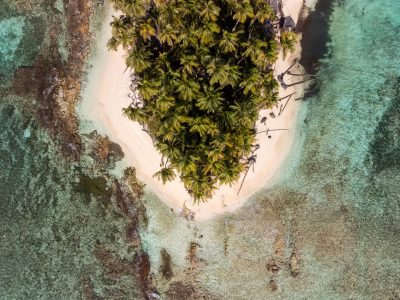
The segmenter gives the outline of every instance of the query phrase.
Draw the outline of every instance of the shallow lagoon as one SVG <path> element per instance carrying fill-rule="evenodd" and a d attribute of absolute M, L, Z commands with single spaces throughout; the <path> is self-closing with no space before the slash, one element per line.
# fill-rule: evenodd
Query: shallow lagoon
<path fill-rule="evenodd" d="M 329 21 L 328 52 L 321 60 L 316 82 L 318 88 L 306 98 L 298 126 L 298 138 L 279 180 L 256 195 L 241 210 L 212 221 L 196 224 L 180 219 L 149 192 L 144 198 L 149 220 L 148 227 L 142 229 L 143 245 L 150 255 L 158 290 L 163 293 L 175 282 L 187 287 L 187 300 L 195 294 L 222 299 L 349 299 L 383 299 L 399 297 L 400 267 L 400 184 L 400 69 L 400 5 L 398 1 L 378 1 L 347 0 L 334 4 Z M 0 177 L 1 223 L 0 299 L 55 299 L 75 299 L 80 297 L 79 278 L 83 273 L 98 274 L 102 273 L 92 252 L 98 240 L 127 257 L 131 256 L 122 238 L 125 223 L 107 208 L 106 191 L 89 192 L 75 183 L 81 174 L 78 166 L 60 158 L 56 148 L 22 104 L 34 99 L 12 97 L 2 92 L 0 106 L 1 120 Z M 11 70 L 30 61 L 31 52 L 23 54 L 16 51 L 17 38 L 10 42 L 1 44 L 2 70 Z M 159 273 L 160 251 L 163 247 L 170 254 L 173 275 L 170 282 Z M 118 283 L 118 289 L 125 292 L 127 299 L 135 299 L 135 287 L 123 280 Z M 2 14 L 1 25 L 30 16 L 8 9 L 13 20 Z M 109 283 L 94 275 L 96 291 L 100 294 Z M 297 277 L 291 276 L 294 252 L 301 271 Z M 21 34 L 32 28 L 26 20 L 23 26 L 12 35 L 24 40 Z M 196 245 L 196 260 L 187 259 L 191 242 Z M 2 26 L 1 39 L 11 37 Z M 267 267 L 273 261 L 278 268 L 276 272 Z M 39 7 L 34 7 L 36 16 L 41 16 Z M 41 45 L 43 38 L 39 36 L 35 45 Z M 275 283 L 278 290 L 272 292 Z"/>
<path fill-rule="evenodd" d="M 399 133 L 400 105 L 400 71 L 398 67 L 400 60 L 400 4 L 396 1 L 373 1 L 349 0 L 334 4 L 329 22 L 328 51 L 321 60 L 313 92 L 308 93 L 298 125 L 298 140 L 278 181 L 251 199 L 244 209 L 214 221 L 195 225 L 188 225 L 176 219 L 152 197 L 147 197 L 150 217 L 150 228 L 143 237 L 156 266 L 158 262 L 157 253 L 163 246 L 169 251 L 185 277 L 195 276 L 202 286 L 223 298 L 240 299 L 291 298 L 332 299 L 372 299 L 398 297 L 398 284 L 400 280 L 400 256 L 397 250 L 400 245 L 400 184 L 400 147 Z M 181 245 L 189 240 L 199 243 L 199 256 L 204 259 L 203 270 L 195 275 L 187 271 L 184 252 Z M 300 262 L 300 275 L 295 278 L 290 275 L 290 264 L 293 251 Z M 273 259 L 280 269 L 276 274 L 267 270 L 267 265 Z M 270 291 L 275 283 L 278 287 L 277 292 Z"/>

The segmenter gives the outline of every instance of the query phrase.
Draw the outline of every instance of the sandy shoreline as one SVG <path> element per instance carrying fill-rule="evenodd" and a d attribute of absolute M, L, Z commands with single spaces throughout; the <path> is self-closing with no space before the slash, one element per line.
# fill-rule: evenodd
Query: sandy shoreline
<path fill-rule="evenodd" d="M 293 99 L 300 97 L 302 92 L 301 86 L 288 87 L 286 90 L 280 89 L 280 98 L 295 92 L 280 116 L 278 111 L 285 105 L 287 98 L 277 105 L 272 111 L 276 117 L 274 118 L 270 115 L 271 111 L 261 111 L 257 125 L 258 132 L 268 129 L 288 129 L 290 130 L 274 131 L 269 133 L 270 138 L 264 133 L 257 134 L 257 139 L 260 149 L 256 151 L 257 161 L 254 168 L 249 171 L 239 195 L 237 195 L 242 180 L 231 186 L 222 186 L 206 204 L 192 205 L 190 198 L 179 179 L 165 185 L 151 176 L 160 168 L 161 157 L 155 149 L 149 136 L 142 129 L 140 125 L 122 116 L 122 109 L 130 104 L 129 92 L 131 74 L 126 69 L 124 58 L 124 52 L 121 48 L 115 52 L 107 52 L 106 43 L 111 33 L 108 19 L 100 35 L 93 66 L 89 71 L 88 81 L 82 94 L 83 100 L 80 104 L 78 109 L 81 121 L 81 130 L 84 134 L 95 129 L 100 133 L 108 135 L 110 139 L 121 146 L 125 155 L 123 162 L 124 166 L 135 166 L 137 173 L 137 177 L 147 185 L 150 190 L 177 212 L 181 211 L 184 204 L 195 213 L 196 220 L 208 219 L 227 211 L 231 211 L 242 205 L 250 196 L 264 187 L 277 172 L 289 153 L 293 142 L 297 117 L 300 102 Z M 290 15 L 296 23 L 303 3 L 298 0 L 288 0 L 283 9 L 286 15 Z M 285 60 L 279 59 L 276 65 L 275 74 L 281 74 L 299 55 L 298 50 L 297 53 L 288 56 Z M 285 77 L 285 84 L 297 82 L 299 78 Z M 267 117 L 266 125 L 260 123 L 261 117 Z"/>

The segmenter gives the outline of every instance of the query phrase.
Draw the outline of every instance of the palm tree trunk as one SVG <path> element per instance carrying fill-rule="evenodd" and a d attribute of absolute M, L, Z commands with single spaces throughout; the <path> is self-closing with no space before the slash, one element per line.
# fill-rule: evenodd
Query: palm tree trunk
<path fill-rule="evenodd" d="M 232 32 L 234 32 L 239 22 L 239 20 L 238 20 L 232 30 Z"/>
<path fill-rule="evenodd" d="M 249 165 L 246 172 L 244 177 L 242 181 L 239 189 L 237 193 L 237 197 L 238 196 L 242 188 L 244 182 L 249 170 L 250 170 L 251 165 Z M 252 164 L 254 164 L 253 162 Z"/>
<path fill-rule="evenodd" d="M 292 95 L 290 95 L 288 99 L 283 107 L 284 108 L 281 108 L 278 114 L 279 117 L 281 114 L 282 114 L 286 107 L 288 103 L 291 98 Z"/>
<path fill-rule="evenodd" d="M 278 102 L 284 99 L 293 95 L 294 94 L 296 93 L 294 92 L 291 94 L 290 94 L 278 99 L 277 102 Z M 262 102 L 257 106 L 260 107 L 264 104 L 264 103 L 268 101 L 269 100 L 267 100 Z"/>
<path fill-rule="evenodd" d="M 307 80 L 303 80 L 295 83 L 293 83 L 285 86 L 288 87 L 293 86 L 299 84 L 309 81 L 314 80 L 316 79 L 305 79 Z"/>
<path fill-rule="evenodd" d="M 289 129 L 269 129 L 255 133 L 256 134 L 265 133 L 265 132 L 269 133 L 267 132 L 278 131 L 289 131 Z"/>
<path fill-rule="evenodd" d="M 296 93 L 297 92 L 294 92 L 290 94 L 280 98 L 277 100 L 278 102 L 282 100 L 288 98 L 286 97 L 291 97 L 292 95 Z"/>
<path fill-rule="evenodd" d="M 305 74 L 307 73 L 303 74 L 299 74 L 293 73 L 289 71 L 288 70 L 287 74 L 293 76 L 304 76 L 315 77 L 315 75 Z"/>
<path fill-rule="evenodd" d="M 292 64 L 292 65 L 289 66 L 289 68 L 279 75 L 278 76 L 278 80 L 283 80 L 284 75 L 297 63 L 298 59 L 296 58 Z"/>

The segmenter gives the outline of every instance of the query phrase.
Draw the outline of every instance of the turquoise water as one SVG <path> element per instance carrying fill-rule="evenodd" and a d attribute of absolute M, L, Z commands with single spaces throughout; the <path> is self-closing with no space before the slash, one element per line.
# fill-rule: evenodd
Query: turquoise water
<path fill-rule="evenodd" d="M 15 9 L 7 5 L 8 0 L 4 3 L 0 3 L 0 85 L 3 85 L 8 82 L 14 71 L 19 67 L 26 67 L 31 65 L 39 52 L 45 38 L 45 21 L 43 16 L 41 17 L 34 13 L 28 15 L 19 13 Z"/>
<path fill-rule="evenodd" d="M 13 18 L 9 18 L 0 22 L 0 40 L 5 42 L 1 46 L 0 55 L 1 59 L 0 64 L 4 66 L 4 65 L 8 65 L 12 63 L 16 59 L 15 54 L 21 41 L 23 37 L 23 29 L 25 22 L 24 18 L 20 17 L 15 17 Z"/>
<path fill-rule="evenodd" d="M 13 72 L 22 66 L 29 76 L 39 55 L 48 53 L 50 46 L 47 42 L 50 28 L 56 26 L 48 18 L 51 7 L 48 1 L 6 1 L 0 2 L 0 228 L 0 300 L 25 299 L 127 299 L 139 299 L 134 268 L 134 256 L 138 241 L 132 241 L 136 220 L 125 218 L 118 207 L 117 200 L 125 197 L 124 192 L 114 190 L 113 177 L 107 177 L 107 171 L 95 171 L 98 167 L 93 159 L 86 153 L 78 163 L 64 158 L 59 146 L 39 124 L 37 111 L 42 103 L 36 97 L 35 86 L 29 88 L 33 93 L 28 94 L 14 86 Z M 65 15 L 52 15 L 58 24 L 65 22 Z M 49 54 L 41 63 L 51 63 Z M 42 79 L 25 81 L 34 85 Z M 129 223 L 131 230 L 127 231 Z"/>
<path fill-rule="evenodd" d="M 194 223 L 181 219 L 149 192 L 143 199 L 148 215 L 148 227 L 141 229 L 144 249 L 150 254 L 152 279 L 163 299 L 307 299 L 399 299 L 400 278 L 400 132 L 400 2 L 393 0 L 388 1 L 342 0 L 333 4 L 328 21 L 327 53 L 320 61 L 316 82 L 319 88 L 305 100 L 298 122 L 296 143 L 278 182 L 260 192 L 238 211 L 208 222 Z M 89 299 L 91 293 L 102 299 L 143 299 L 135 282 L 133 243 L 126 240 L 128 219 L 122 218 L 118 212 L 110 180 L 103 180 L 104 175 L 92 171 L 93 160 L 87 155 L 79 162 L 73 162 L 62 157 L 57 145 L 38 124 L 35 112 L 37 101 L 25 95 L 16 96 L 12 89 L 3 87 L 0 94 L 0 299 Z M 8 1 L 0 4 L 0 71 L 2 85 L 19 66 L 32 65 L 36 54 L 46 48 L 46 2 L 16 2 L 14 9 Z M 291 274 L 297 262 L 299 270 L 298 277 Z M 275 272 L 268 266 L 276 265 Z M 29 39 L 33 47 L 27 47 Z"/>
<path fill-rule="evenodd" d="M 296 144 L 277 184 L 259 193 L 240 211 L 210 222 L 194 225 L 174 218 L 167 208 L 159 208 L 159 201 L 153 197 L 147 197 L 151 228 L 144 234 L 145 244 L 156 266 L 161 264 L 157 251 L 163 247 L 169 251 L 175 264 L 177 277 L 189 281 L 200 290 L 204 289 L 221 299 L 395 299 L 399 297 L 400 267 L 400 170 L 400 1 L 374 1 L 348 0 L 334 3 L 329 21 L 327 53 L 321 60 L 317 76 L 318 89 L 306 99 L 299 120 Z M 190 241 L 200 244 L 198 254 L 202 261 L 198 271 L 188 271 L 187 254 Z M 301 267 L 298 277 L 291 276 L 290 260 L 294 251 Z M 266 266 L 273 258 L 280 269 L 274 274 Z M 271 279 L 275 281 L 278 290 L 272 291 Z M 170 284 L 162 287 L 167 290 Z"/>
<path fill-rule="evenodd" d="M 123 240 L 126 222 L 114 212 L 109 193 L 97 187 L 98 193 L 91 192 L 84 184 L 82 177 L 86 179 L 80 166 L 66 161 L 57 153 L 57 149 L 45 132 L 39 129 L 34 119 L 23 115 L 20 108 L 15 104 L 19 99 L 8 99 L 2 98 L 0 104 L 0 138 L 2 142 L 0 148 L 0 167 L 1 171 L 0 182 L 1 191 L 0 196 L 0 299 L 78 299 L 82 293 L 82 282 L 89 279 L 100 295 L 108 285 L 101 277 L 106 273 L 94 254 L 97 249 L 104 248 L 126 256 L 127 246 Z M 134 284 L 128 282 L 126 278 L 119 278 L 109 289 L 121 286 L 135 296 Z"/>

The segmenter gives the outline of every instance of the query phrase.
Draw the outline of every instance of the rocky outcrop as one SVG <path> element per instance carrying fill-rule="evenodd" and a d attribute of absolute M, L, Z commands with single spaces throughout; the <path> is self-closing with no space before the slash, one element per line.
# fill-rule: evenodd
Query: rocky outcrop
<path fill-rule="evenodd" d="M 120 242 L 119 248 L 100 240 L 88 245 L 88 251 L 92 251 L 94 255 L 88 254 L 87 269 L 83 270 L 76 282 L 80 288 L 81 299 L 150 299 L 157 298 L 157 292 L 154 288 L 150 273 L 150 262 L 148 256 L 141 247 L 139 226 L 146 226 L 145 210 L 140 200 L 143 193 L 143 186 L 137 179 L 133 168 L 126 169 L 123 180 L 116 180 L 108 171 L 124 156 L 120 146 L 95 132 L 82 137 L 78 132 L 79 124 L 75 109 L 80 97 L 85 66 L 92 38 L 90 28 L 94 13 L 101 10 L 104 0 L 63 0 L 61 1 L 17 1 L 25 14 L 38 16 L 43 33 L 43 40 L 30 46 L 39 48 L 28 65 L 21 66 L 16 72 L 6 91 L 1 90 L 0 94 L 4 94 L 21 99 L 21 105 L 26 115 L 37 119 L 40 126 L 48 132 L 62 154 L 67 157 L 76 176 L 75 181 L 71 183 L 76 191 L 83 196 L 85 204 L 96 207 L 93 202 L 98 202 L 103 214 L 126 222 L 126 227 L 109 238 Z M 129 281 L 135 289 L 120 290 Z M 73 247 L 80 247 L 82 241 L 76 239 Z M 34 39 L 40 34 L 36 32 Z M 132 296 L 136 291 L 138 295 Z"/>
<path fill-rule="evenodd" d="M 300 271 L 300 267 L 299 262 L 297 256 L 295 252 L 293 252 L 290 259 L 290 268 L 291 274 L 293 277 L 297 277 L 299 275 Z"/>
<path fill-rule="evenodd" d="M 162 262 L 160 266 L 160 270 L 159 270 L 163 278 L 167 280 L 170 280 L 173 275 L 172 268 L 171 257 L 169 253 L 163 248 L 160 252 L 161 260 Z"/>
<path fill-rule="evenodd" d="M 64 1 L 61 7 L 49 5 L 45 8 L 49 11 L 44 21 L 48 29 L 48 40 L 37 55 L 33 64 L 29 66 L 22 66 L 16 71 L 11 90 L 15 95 L 30 95 L 36 98 L 37 104 L 34 109 L 40 123 L 59 143 L 64 153 L 78 160 L 81 149 L 81 141 L 78 131 L 78 121 L 75 110 L 76 104 L 80 97 L 85 61 L 89 53 L 91 38 L 90 25 L 95 7 L 101 6 L 103 1 L 97 0 L 84 1 L 80 0 L 74 1 Z M 63 47 L 59 42 L 60 36 L 64 37 L 66 41 Z M 67 15 L 66 28 L 62 26 L 64 16 Z"/>

